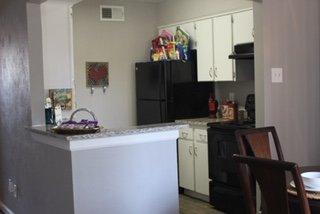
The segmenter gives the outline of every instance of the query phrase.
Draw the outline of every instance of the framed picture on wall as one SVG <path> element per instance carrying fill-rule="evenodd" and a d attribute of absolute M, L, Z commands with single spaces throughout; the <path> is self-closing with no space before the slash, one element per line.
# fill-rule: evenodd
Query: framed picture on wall
<path fill-rule="evenodd" d="M 91 88 L 94 87 L 107 87 L 109 84 L 109 63 L 107 62 L 86 62 L 86 85 Z"/>
<path fill-rule="evenodd" d="M 52 101 L 54 106 L 60 105 L 62 110 L 72 110 L 73 104 L 73 93 L 72 89 L 50 89 L 49 92 L 49 97 L 50 97 Z"/>

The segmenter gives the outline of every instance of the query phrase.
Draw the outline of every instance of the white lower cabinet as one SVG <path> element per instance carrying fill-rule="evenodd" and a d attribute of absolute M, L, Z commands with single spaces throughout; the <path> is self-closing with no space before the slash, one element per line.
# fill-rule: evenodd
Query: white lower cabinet
<path fill-rule="evenodd" d="M 200 142 L 196 142 L 194 143 L 194 147 L 195 155 L 194 153 L 195 159 L 195 188 L 196 192 L 198 192 L 205 195 L 209 195 L 209 183 L 208 164 L 208 151 L 207 144 L 203 142 L 199 143 Z"/>
<path fill-rule="evenodd" d="M 194 190 L 194 171 L 193 142 L 188 140 L 179 139 L 178 147 L 179 153 L 179 181 L 180 187 L 182 187 L 190 190 Z"/>
<path fill-rule="evenodd" d="M 178 141 L 179 159 L 179 177 L 180 187 L 208 196 L 209 194 L 209 186 L 208 163 L 208 152 L 207 133 L 206 129 L 193 128 L 193 139 L 185 139 L 186 135 L 181 135 Z M 188 130 L 184 130 L 180 134 L 185 132 Z M 189 131 L 190 134 L 190 128 Z"/>

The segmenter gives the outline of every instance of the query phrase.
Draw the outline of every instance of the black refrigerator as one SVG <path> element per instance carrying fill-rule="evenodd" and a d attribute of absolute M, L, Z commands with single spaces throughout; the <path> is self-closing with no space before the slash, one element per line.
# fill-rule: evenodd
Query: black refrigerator
<path fill-rule="evenodd" d="M 163 61 L 161 62 L 152 62 L 136 63 L 135 69 L 136 75 L 137 116 L 137 121 L 138 125 L 156 124 L 160 123 L 173 122 L 177 119 L 183 119 L 200 117 L 204 117 L 208 116 L 208 99 L 211 93 L 213 93 L 213 83 L 197 83 L 196 64 L 192 61 Z"/>

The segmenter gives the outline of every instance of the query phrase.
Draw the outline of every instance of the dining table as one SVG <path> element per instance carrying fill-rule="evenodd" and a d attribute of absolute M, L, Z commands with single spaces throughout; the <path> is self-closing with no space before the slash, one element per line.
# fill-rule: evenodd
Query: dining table
<path fill-rule="evenodd" d="M 290 209 L 290 213 L 295 214 L 301 214 L 299 201 L 298 199 L 295 195 L 288 193 L 288 197 Z M 320 199 L 319 200 L 313 199 L 308 198 L 308 200 L 310 208 L 312 214 L 320 214 Z M 305 172 L 309 172 L 314 171 L 320 172 L 320 166 L 303 166 L 305 167 L 300 167 L 300 169 L 301 173 Z M 291 174 L 288 174 L 287 177 L 287 187 L 290 188 L 290 183 L 293 179 Z M 319 192 L 319 197 L 320 197 L 320 193 Z"/>

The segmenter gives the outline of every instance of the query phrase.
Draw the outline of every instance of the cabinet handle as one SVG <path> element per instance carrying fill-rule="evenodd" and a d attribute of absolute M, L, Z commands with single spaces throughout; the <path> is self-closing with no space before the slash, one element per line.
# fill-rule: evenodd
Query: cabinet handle
<path fill-rule="evenodd" d="M 254 39 L 255 36 L 254 27 L 252 30 L 252 36 Z"/>
<path fill-rule="evenodd" d="M 209 69 L 209 74 L 210 78 L 213 78 L 212 72 L 212 68 Z"/>
<path fill-rule="evenodd" d="M 216 75 L 217 71 L 217 67 L 215 67 L 214 70 L 214 76 L 217 77 L 217 73 Z"/>
<path fill-rule="evenodd" d="M 189 154 L 192 155 L 193 155 L 193 146 L 189 146 Z"/>
<path fill-rule="evenodd" d="M 197 154 L 198 151 L 198 148 L 196 147 L 194 147 L 194 154 L 196 158 L 198 156 L 198 152 Z"/>

